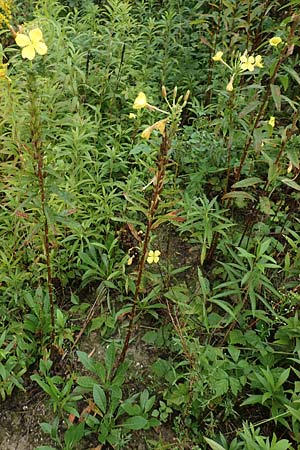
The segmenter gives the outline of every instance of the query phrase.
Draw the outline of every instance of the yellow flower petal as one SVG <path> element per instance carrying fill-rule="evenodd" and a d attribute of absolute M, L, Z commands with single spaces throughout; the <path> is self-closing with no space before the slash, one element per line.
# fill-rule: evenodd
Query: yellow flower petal
<path fill-rule="evenodd" d="M 272 46 L 273 46 L 277 47 L 282 41 L 282 39 L 280 37 L 276 36 L 274 37 L 269 40 L 269 44 Z"/>
<path fill-rule="evenodd" d="M 153 131 L 153 127 L 151 126 L 147 128 L 141 133 L 141 137 L 147 139 L 149 139 L 152 131 Z"/>
<path fill-rule="evenodd" d="M 136 98 L 133 105 L 133 109 L 141 109 L 147 106 L 147 100 L 146 95 L 142 92 L 140 92 Z"/>
<path fill-rule="evenodd" d="M 275 125 L 275 117 L 273 116 L 271 116 L 268 122 L 269 126 L 270 125 L 273 129 Z"/>
<path fill-rule="evenodd" d="M 46 54 L 48 49 L 45 43 L 43 42 L 38 42 L 34 44 L 34 47 L 36 51 L 39 55 L 44 55 Z"/>
<path fill-rule="evenodd" d="M 221 51 L 219 51 L 211 58 L 215 61 L 220 61 L 222 60 L 223 52 Z"/>
<path fill-rule="evenodd" d="M 158 263 L 161 252 L 158 250 L 152 251 L 154 250 L 150 250 L 148 254 L 147 261 L 150 264 L 154 263 Z"/>
<path fill-rule="evenodd" d="M 42 31 L 38 28 L 34 29 L 29 31 L 29 37 L 33 44 L 39 43 L 38 42 L 43 40 L 43 36 Z"/>
<path fill-rule="evenodd" d="M 15 40 L 16 44 L 20 47 L 22 48 L 31 44 L 30 38 L 26 35 L 21 33 L 17 33 Z"/>
<path fill-rule="evenodd" d="M 262 60 L 262 56 L 261 55 L 257 55 L 255 58 L 255 66 L 259 68 L 263 68 Z"/>
<path fill-rule="evenodd" d="M 255 59 L 252 55 L 248 57 L 247 54 L 247 52 L 245 52 L 240 58 L 241 64 L 240 62 L 240 67 L 242 71 L 244 71 L 248 70 L 252 72 L 255 68 L 254 63 L 255 63 Z"/>
<path fill-rule="evenodd" d="M 0 79 L 4 79 L 7 78 L 7 68 L 8 64 L 0 64 Z"/>
<path fill-rule="evenodd" d="M 158 130 L 164 135 L 166 124 L 168 119 L 165 119 L 161 120 L 157 122 L 153 125 L 153 129 L 154 128 Z"/>
<path fill-rule="evenodd" d="M 246 63 L 247 61 L 247 57 L 245 52 L 240 58 L 240 60 L 242 63 Z"/>
<path fill-rule="evenodd" d="M 234 76 L 232 76 L 229 82 L 226 87 L 226 89 L 228 92 L 232 92 L 234 88 L 233 87 Z"/>
<path fill-rule="evenodd" d="M 22 57 L 25 59 L 33 60 L 35 56 L 35 49 L 33 44 L 29 44 L 31 45 L 28 45 L 22 49 Z"/>

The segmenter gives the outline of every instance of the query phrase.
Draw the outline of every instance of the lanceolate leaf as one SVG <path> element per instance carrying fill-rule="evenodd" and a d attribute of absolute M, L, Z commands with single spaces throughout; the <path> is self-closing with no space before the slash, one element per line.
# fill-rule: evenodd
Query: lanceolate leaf
<path fill-rule="evenodd" d="M 250 177 L 252 178 L 247 178 L 243 180 L 241 180 L 232 185 L 232 186 L 234 189 L 247 187 L 252 186 L 256 184 L 264 182 L 258 177 Z"/>
<path fill-rule="evenodd" d="M 222 197 L 222 199 L 226 199 L 230 198 L 240 200 L 248 199 L 252 201 L 255 201 L 255 198 L 250 194 L 244 191 L 233 191 L 226 194 Z"/>
<path fill-rule="evenodd" d="M 212 449 L 213 450 L 225 450 L 225 448 L 219 444 L 212 440 L 208 438 L 204 437 L 205 440 L 209 445 Z"/>
<path fill-rule="evenodd" d="M 293 180 L 292 180 L 288 178 L 282 178 L 281 181 L 288 186 L 298 191 L 300 191 L 300 185 Z"/>

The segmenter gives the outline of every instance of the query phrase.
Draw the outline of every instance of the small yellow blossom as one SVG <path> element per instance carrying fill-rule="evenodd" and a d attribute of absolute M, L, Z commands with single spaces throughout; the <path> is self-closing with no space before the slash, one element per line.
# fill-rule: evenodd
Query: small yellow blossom
<path fill-rule="evenodd" d="M 148 254 L 147 261 L 150 264 L 154 263 L 158 263 L 161 252 L 158 250 L 152 251 L 154 250 L 150 250 Z"/>
<path fill-rule="evenodd" d="M 245 52 L 240 58 L 240 66 L 242 71 L 244 71 L 249 70 L 250 72 L 254 71 L 255 67 L 255 60 L 254 56 L 250 55 L 251 56 L 247 56 L 247 52 Z"/>
<path fill-rule="evenodd" d="M 43 41 L 43 36 L 42 31 L 38 28 L 29 31 L 28 35 L 21 33 L 17 33 L 15 40 L 17 45 L 22 48 L 22 57 L 33 61 L 36 51 L 40 55 L 45 55 L 48 49 L 46 45 Z"/>
<path fill-rule="evenodd" d="M 157 122 L 153 125 L 153 128 L 159 131 L 160 131 L 160 133 L 164 135 L 166 124 L 168 120 L 169 119 L 163 119 Z"/>
<path fill-rule="evenodd" d="M 257 55 L 256 57 L 255 55 L 255 60 L 254 65 L 259 68 L 263 68 L 262 57 L 261 55 Z"/>
<path fill-rule="evenodd" d="M 142 92 L 140 92 L 136 98 L 133 105 L 133 109 L 141 109 L 146 107 L 147 105 L 147 99 L 146 95 Z"/>
<path fill-rule="evenodd" d="M 133 256 L 129 257 L 129 258 L 127 262 L 127 266 L 128 264 L 129 266 L 132 265 L 134 257 Z"/>
<path fill-rule="evenodd" d="M 230 79 L 229 83 L 227 84 L 226 89 L 228 92 L 232 92 L 234 88 L 233 86 L 234 76 L 234 74 Z"/>
<path fill-rule="evenodd" d="M 270 125 L 273 129 L 275 125 L 275 117 L 273 116 L 271 116 L 268 122 L 269 126 Z"/>
<path fill-rule="evenodd" d="M 8 64 L 0 64 L 0 80 L 3 79 L 8 79 L 7 72 L 7 68 Z"/>
<path fill-rule="evenodd" d="M 274 37 L 269 40 L 269 44 L 272 46 L 277 47 L 282 41 L 282 39 L 280 37 L 276 36 Z"/>
<path fill-rule="evenodd" d="M 153 131 L 153 127 L 151 126 L 149 127 L 148 127 L 141 133 L 141 137 L 145 139 L 149 139 L 152 132 Z"/>
<path fill-rule="evenodd" d="M 211 58 L 215 61 L 220 61 L 222 60 L 223 52 L 221 51 L 219 51 Z"/>
<path fill-rule="evenodd" d="M 129 113 L 129 118 L 131 119 L 135 119 L 136 118 L 136 114 L 132 113 Z"/>
<path fill-rule="evenodd" d="M 142 138 L 149 139 L 152 132 L 152 131 L 157 130 L 159 131 L 164 135 L 166 125 L 168 121 L 168 119 L 163 119 L 159 121 L 148 127 L 142 132 L 141 136 Z"/>

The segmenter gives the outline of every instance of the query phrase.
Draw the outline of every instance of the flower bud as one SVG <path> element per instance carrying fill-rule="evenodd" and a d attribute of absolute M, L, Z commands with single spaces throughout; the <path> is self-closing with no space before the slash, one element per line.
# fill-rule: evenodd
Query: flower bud
<path fill-rule="evenodd" d="M 173 91 L 173 99 L 176 100 L 177 94 L 177 87 L 176 85 Z"/>
<path fill-rule="evenodd" d="M 190 90 L 187 90 L 187 91 L 184 97 L 184 103 L 187 103 L 188 100 L 190 95 Z"/>

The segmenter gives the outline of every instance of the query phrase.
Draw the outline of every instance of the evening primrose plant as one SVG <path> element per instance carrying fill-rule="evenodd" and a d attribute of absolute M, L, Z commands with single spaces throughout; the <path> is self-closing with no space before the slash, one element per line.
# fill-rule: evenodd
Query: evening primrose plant
<path fill-rule="evenodd" d="M 157 226 L 156 222 L 159 205 L 163 191 L 169 152 L 172 144 L 172 140 L 178 130 L 182 109 L 186 106 L 190 93 L 188 90 L 184 96 L 177 97 L 177 87 L 173 89 L 172 104 L 168 101 L 166 87 L 162 85 L 162 96 L 167 104 L 169 112 L 161 109 L 149 103 L 144 92 L 140 92 L 133 103 L 133 110 L 142 110 L 146 108 L 152 112 L 156 112 L 168 116 L 147 127 L 142 133 L 141 138 L 150 139 L 151 135 L 154 130 L 158 130 L 161 135 L 161 143 L 156 158 L 156 166 L 155 173 L 150 183 L 153 187 L 147 215 L 147 223 L 137 270 L 134 293 L 130 314 L 130 318 L 127 332 L 124 342 L 116 367 L 123 363 L 127 353 L 136 315 L 145 267 L 146 260 L 149 264 L 158 263 L 161 253 L 159 250 L 152 250 L 148 251 L 153 229 Z"/>

